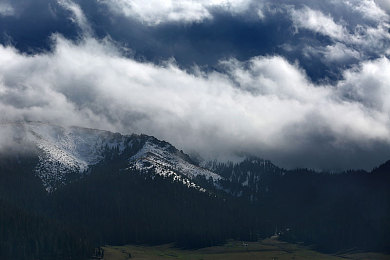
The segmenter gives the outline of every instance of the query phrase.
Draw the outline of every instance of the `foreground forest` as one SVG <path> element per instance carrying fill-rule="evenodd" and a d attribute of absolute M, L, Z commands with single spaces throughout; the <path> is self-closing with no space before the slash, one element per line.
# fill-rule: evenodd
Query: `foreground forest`
<path fill-rule="evenodd" d="M 257 191 L 253 190 L 250 185 L 244 187 L 240 196 L 233 195 L 234 181 L 230 183 L 231 189 L 217 189 L 210 183 L 202 183 L 208 187 L 207 191 L 190 188 L 167 177 L 157 175 L 151 172 L 132 169 L 122 170 L 125 162 L 119 157 L 95 166 L 89 175 L 71 183 L 52 193 L 48 193 L 43 189 L 39 179 L 30 172 L 35 158 L 23 158 L 26 163 L 21 164 L 10 159 L 2 161 L 0 172 L 0 227 L 0 254 L 2 259 L 83 259 L 92 255 L 94 248 L 102 245 L 147 244 L 155 245 L 174 242 L 176 246 L 183 248 L 197 248 L 223 244 L 229 239 L 244 241 L 255 241 L 278 234 L 280 239 L 294 243 L 301 242 L 323 252 L 330 253 L 351 249 L 371 251 L 389 251 L 390 231 L 390 193 L 390 161 L 370 172 L 318 173 L 306 169 L 276 172 L 258 172 L 262 180 Z M 256 168 L 247 161 L 236 165 L 224 165 L 225 169 L 234 166 L 235 172 L 251 167 Z M 208 182 L 199 178 L 198 183 Z M 222 171 L 222 164 L 216 171 Z"/>

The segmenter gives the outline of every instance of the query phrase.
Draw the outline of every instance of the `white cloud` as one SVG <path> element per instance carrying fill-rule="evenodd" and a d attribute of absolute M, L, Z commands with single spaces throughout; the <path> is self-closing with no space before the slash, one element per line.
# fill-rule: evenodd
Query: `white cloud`
<path fill-rule="evenodd" d="M 127 133 L 135 132 L 151 134 L 171 142 L 187 151 L 196 151 L 209 159 L 217 154 L 228 156 L 235 152 L 248 152 L 275 160 L 289 166 L 300 166 L 327 167 L 323 164 L 341 161 L 339 152 L 348 157 L 348 150 L 351 145 L 369 150 L 377 142 L 390 145 L 389 99 L 390 80 L 384 71 L 389 71 L 389 60 L 385 58 L 363 63 L 362 67 L 345 72 L 345 79 L 336 86 L 312 85 L 298 65 L 288 63 L 283 57 L 256 57 L 244 63 L 234 60 L 224 61 L 228 75 L 215 72 L 200 72 L 191 74 L 168 62 L 165 66 L 158 66 L 148 63 L 142 63 L 123 57 L 117 49 L 108 42 L 101 42 L 89 37 L 76 45 L 56 35 L 54 52 L 29 56 L 21 54 L 11 47 L 0 46 L 0 108 L 2 121 L 27 119 L 100 128 Z M 324 158 L 319 161 L 313 155 L 313 149 Z M 295 154 L 300 155 L 291 164 L 291 156 Z M 339 162 L 341 166 L 352 166 L 345 162 Z"/>
<path fill-rule="evenodd" d="M 375 2 L 376 4 L 390 15 L 390 1 L 386 0 L 375 0 Z"/>
<path fill-rule="evenodd" d="M 306 29 L 337 39 L 343 39 L 345 35 L 345 28 L 342 26 L 336 23 L 330 15 L 325 15 L 320 11 L 311 9 L 307 6 L 301 9 L 291 9 L 291 14 L 293 22 L 296 28 L 302 28 Z"/>
<path fill-rule="evenodd" d="M 367 18 L 375 21 L 379 21 L 387 18 L 387 14 L 386 13 L 380 6 L 382 6 L 382 0 L 352 0 L 354 1 L 349 0 L 348 1 L 344 1 L 343 4 L 355 11 L 356 13 L 360 13 L 364 18 Z M 388 0 L 383 0 L 386 1 Z"/>
<path fill-rule="evenodd" d="M 305 57 L 316 59 L 319 55 L 326 63 L 340 64 L 344 64 L 349 62 L 361 60 L 362 54 L 357 50 L 352 47 L 348 47 L 343 43 L 337 42 L 333 44 L 323 47 L 318 47 L 306 46 L 303 50 Z"/>
<path fill-rule="evenodd" d="M 0 2 L 0 16 L 13 16 L 15 13 L 15 11 L 13 7 L 8 3 L 4 2 Z"/>
<path fill-rule="evenodd" d="M 294 26 L 298 30 L 303 28 L 329 37 L 334 43 L 325 47 L 319 46 L 314 46 L 308 45 L 303 50 L 305 55 L 316 54 L 322 54 L 324 62 L 347 62 L 353 59 L 363 60 L 374 54 L 381 56 L 385 54 L 390 45 L 390 35 L 389 31 L 390 27 L 389 20 L 389 16 L 385 13 L 372 1 L 363 1 L 358 0 L 354 1 L 345 1 L 336 3 L 336 7 L 342 5 L 352 10 L 356 14 L 361 16 L 358 23 L 351 25 L 345 16 L 346 20 L 340 20 L 337 24 L 330 15 L 326 15 L 322 12 L 318 10 L 314 10 L 308 7 L 297 9 L 291 6 L 288 7 Z M 366 23 L 363 18 L 368 18 L 376 22 L 374 23 Z"/>
<path fill-rule="evenodd" d="M 260 20 L 264 20 L 266 16 L 265 15 L 263 10 L 262 9 L 258 9 L 258 10 L 257 14 Z"/>
<path fill-rule="evenodd" d="M 220 8 L 235 13 L 239 13 L 245 11 L 248 7 L 251 1 L 252 0 L 201 0 L 197 1 L 189 0 L 151 0 L 147 1 L 139 0 L 98 0 L 98 1 L 107 5 L 115 12 L 130 17 L 135 18 L 149 25 L 154 25 L 166 22 L 176 22 L 180 21 L 189 22 L 199 22 L 206 19 L 212 19 L 211 9 L 216 8 Z"/>
<path fill-rule="evenodd" d="M 338 88 L 342 95 L 345 99 L 358 101 L 366 107 L 374 111 L 380 111 L 389 117 L 390 113 L 390 61 L 386 58 L 381 58 L 371 62 L 364 62 L 360 68 L 349 70 L 344 73 L 345 80 L 339 83 Z"/>
<path fill-rule="evenodd" d="M 57 0 L 58 4 L 62 6 L 64 8 L 68 10 L 72 13 L 72 21 L 78 25 L 83 32 L 83 34 L 91 34 L 92 30 L 82 10 L 79 5 L 75 4 L 73 1 L 69 0 Z"/>
<path fill-rule="evenodd" d="M 345 62 L 351 59 L 354 59 L 359 60 L 360 58 L 360 53 L 357 51 L 353 49 L 349 48 L 345 45 L 341 43 L 336 43 L 335 45 L 331 45 L 327 46 L 325 51 L 324 52 L 324 57 L 327 61 L 334 62 Z"/>

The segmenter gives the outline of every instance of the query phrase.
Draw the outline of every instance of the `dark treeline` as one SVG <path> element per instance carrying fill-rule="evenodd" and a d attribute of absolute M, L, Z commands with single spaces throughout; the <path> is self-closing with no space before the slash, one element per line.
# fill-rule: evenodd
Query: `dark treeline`
<path fill-rule="evenodd" d="M 44 190 L 41 181 L 31 172 L 36 162 L 36 158 L 32 157 L 12 158 L 3 156 L 0 162 L 0 259 L 8 260 L 31 259 L 49 260 L 56 259 L 60 260 L 65 259 L 87 259 L 91 254 L 94 245 L 86 238 L 86 234 L 75 228 L 55 219 L 45 215 L 46 207 L 49 202 L 49 196 Z"/>
<path fill-rule="evenodd" d="M 328 252 L 332 252 L 351 248 L 376 251 L 389 250 L 390 234 L 390 206 L 389 182 L 386 183 L 384 179 L 377 179 L 373 174 L 361 173 L 347 173 L 340 175 L 313 174 L 309 172 L 296 171 L 280 178 L 278 182 L 271 186 L 267 208 L 271 209 L 279 223 L 291 229 L 282 236 L 287 240 L 296 242 L 301 241 L 315 245 L 317 249 Z"/>
<path fill-rule="evenodd" d="M 32 259 L 49 260 L 56 259 L 60 260 L 65 259 L 87 259 L 91 254 L 93 247 L 84 236 L 72 228 L 67 227 L 56 221 L 40 216 L 35 215 L 15 207 L 0 200 L 0 259 L 11 259 L 15 260 L 22 259 Z"/>
<path fill-rule="evenodd" d="M 215 170 L 232 181 L 225 184 L 234 194 L 238 194 L 257 205 L 258 215 L 262 214 L 260 221 L 267 222 L 280 232 L 282 239 L 293 242 L 304 242 L 315 247 L 316 249 L 327 252 L 335 252 L 348 249 L 355 249 L 377 251 L 390 251 L 390 161 L 375 169 L 370 173 L 363 171 L 350 171 L 336 174 L 320 173 L 305 169 L 300 169 L 289 171 L 278 168 L 267 161 L 257 160 L 247 160 L 239 164 L 215 165 Z M 244 189 L 237 183 L 243 183 L 245 179 L 247 185 Z"/>
<path fill-rule="evenodd" d="M 56 193 L 53 201 L 56 205 L 54 215 L 59 218 L 72 224 L 85 226 L 98 244 L 107 243 L 116 245 L 130 243 L 144 243 L 155 244 L 171 242 L 175 242 L 178 246 L 190 248 L 219 244 L 229 237 L 243 240 L 253 239 L 242 227 L 246 224 L 254 222 L 250 218 L 255 216 L 249 212 L 249 207 L 244 207 L 234 199 L 221 199 L 220 197 L 193 189 L 164 177 L 149 175 L 145 173 L 127 171 L 122 173 L 115 173 L 110 175 L 97 173 L 86 181 L 78 183 Z M 243 216 L 249 217 L 242 224 Z"/>
<path fill-rule="evenodd" d="M 225 191 L 213 189 L 211 183 L 204 179 L 197 179 L 198 183 L 210 188 L 206 193 L 147 171 L 142 172 L 127 168 L 126 154 L 118 157 L 113 156 L 93 168 L 88 176 L 65 186 L 50 194 L 44 191 L 39 179 L 31 173 L 35 158 L 24 159 L 24 164 L 13 161 L 0 162 L 0 259 L 84 259 L 89 256 L 95 247 L 107 244 L 119 245 L 129 243 L 140 243 L 155 244 L 173 242 L 179 247 L 192 248 L 221 244 L 228 238 L 253 241 L 270 236 L 277 230 L 282 239 L 293 242 L 304 242 L 326 252 L 333 252 L 354 248 L 363 250 L 388 251 L 390 238 L 389 179 L 390 163 L 385 164 L 371 172 L 347 172 L 339 174 L 317 173 L 307 170 L 284 171 L 266 161 L 248 160 L 236 165 L 220 165 L 213 168 L 229 180 L 221 183 Z M 248 172 L 253 172 L 246 181 Z"/>

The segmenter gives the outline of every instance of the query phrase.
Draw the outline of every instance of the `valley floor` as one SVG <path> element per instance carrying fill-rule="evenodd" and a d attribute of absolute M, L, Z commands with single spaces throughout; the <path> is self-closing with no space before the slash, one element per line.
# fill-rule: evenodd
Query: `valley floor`
<path fill-rule="evenodd" d="M 171 259 L 206 260 L 219 260 L 239 259 L 237 260 L 254 259 L 287 260 L 287 259 L 304 260 L 316 259 L 325 260 L 349 259 L 360 260 L 390 260 L 390 255 L 375 253 L 349 253 L 334 255 L 328 255 L 314 251 L 304 246 L 292 244 L 270 239 L 266 239 L 259 242 L 250 242 L 243 244 L 242 242 L 232 241 L 222 246 L 217 246 L 193 250 L 186 250 L 175 248 L 171 244 L 156 246 L 137 246 L 133 245 L 121 246 L 104 246 L 105 254 L 104 260 L 118 260 L 139 259 L 148 260 Z"/>

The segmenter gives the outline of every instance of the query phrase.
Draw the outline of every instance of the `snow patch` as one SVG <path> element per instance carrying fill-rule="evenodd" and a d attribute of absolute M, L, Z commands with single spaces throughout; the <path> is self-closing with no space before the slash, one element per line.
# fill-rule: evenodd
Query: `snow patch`
<path fill-rule="evenodd" d="M 74 127 L 66 128 L 40 123 L 31 123 L 26 125 L 27 135 L 27 139 L 36 145 L 40 149 L 39 158 L 39 162 L 35 169 L 35 173 L 39 176 L 42 181 L 45 188 L 48 192 L 52 192 L 59 186 L 66 184 L 72 174 L 77 174 L 81 176 L 87 172 L 90 166 L 97 164 L 104 159 L 103 152 L 107 149 L 112 149 L 117 148 L 119 153 L 123 152 L 126 146 L 124 137 L 115 135 L 108 132 L 96 130 Z"/>
<path fill-rule="evenodd" d="M 190 179 L 194 179 L 198 176 L 203 176 L 207 179 L 210 179 L 215 182 L 221 179 L 221 176 L 215 173 L 201 167 L 193 164 L 189 162 L 183 158 L 185 155 L 175 150 L 171 145 L 167 144 L 163 146 L 158 145 L 148 140 L 138 153 L 130 158 L 130 162 L 146 161 L 158 168 L 164 167 L 173 169 L 174 171 L 179 172 L 184 175 Z"/>

